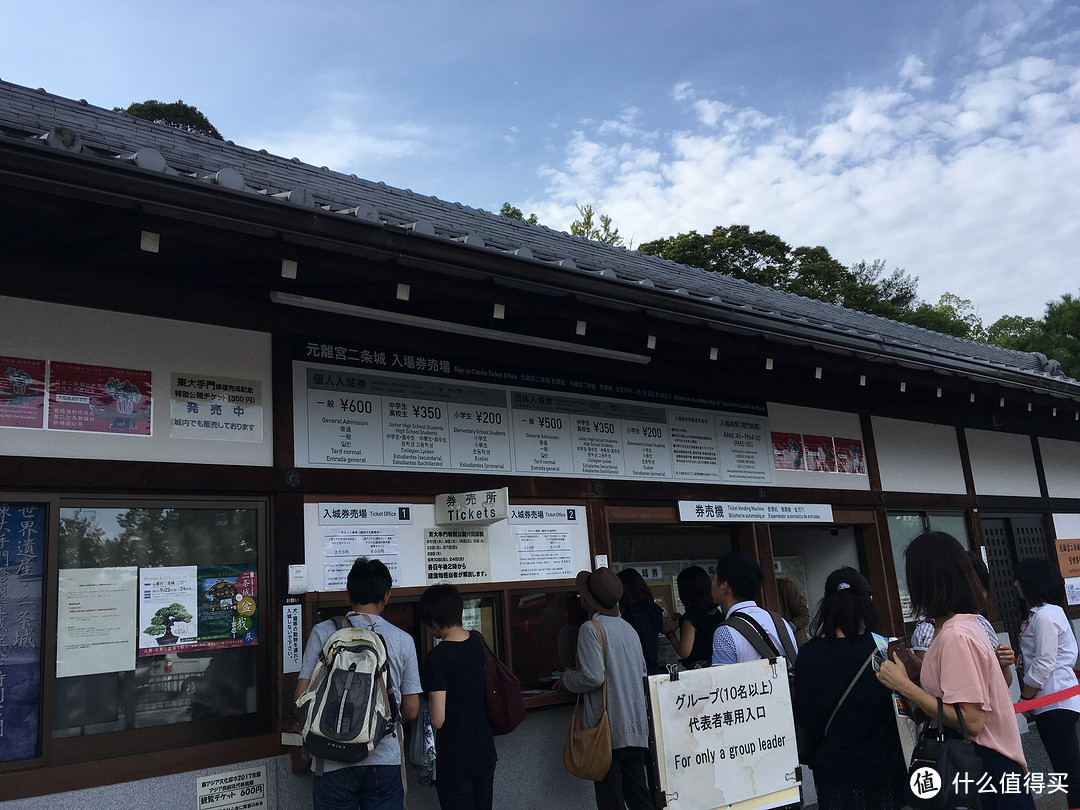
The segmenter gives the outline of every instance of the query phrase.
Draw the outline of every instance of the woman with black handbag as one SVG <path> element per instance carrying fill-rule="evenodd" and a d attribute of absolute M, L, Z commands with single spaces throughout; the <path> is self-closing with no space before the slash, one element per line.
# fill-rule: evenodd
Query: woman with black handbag
<path fill-rule="evenodd" d="M 870 665 L 879 648 L 872 632 L 878 629 L 879 617 L 873 605 L 868 581 L 857 569 L 845 567 L 832 572 L 826 580 L 824 596 L 809 627 L 813 637 L 800 648 L 794 678 L 794 709 L 796 722 L 803 730 L 812 753 L 807 764 L 812 768 L 819 810 L 896 810 L 906 801 L 906 769 L 895 725 L 892 693 L 878 682 Z"/>
<path fill-rule="evenodd" d="M 976 616 L 984 612 L 985 600 L 966 550 L 954 537 L 942 532 L 927 532 L 913 539 L 905 553 L 907 580 L 914 613 L 933 617 L 936 630 L 921 667 L 921 686 L 913 683 L 898 656 L 881 663 L 877 678 L 932 718 L 942 717 L 946 728 L 966 731 L 983 772 L 957 774 L 958 782 L 941 784 L 942 807 L 965 806 L 965 797 L 984 810 L 1034 810 L 1034 800 L 1025 788 L 1026 762 L 1011 699 L 994 650 L 990 646 Z M 939 703 L 944 703 L 944 711 L 939 713 Z"/>

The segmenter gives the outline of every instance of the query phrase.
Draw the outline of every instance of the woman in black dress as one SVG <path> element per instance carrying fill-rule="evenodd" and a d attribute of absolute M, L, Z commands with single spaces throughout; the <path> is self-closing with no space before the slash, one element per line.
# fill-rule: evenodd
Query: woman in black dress
<path fill-rule="evenodd" d="M 666 634 L 685 668 L 707 667 L 711 665 L 713 634 L 721 619 L 720 613 L 712 599 L 710 575 L 701 567 L 694 565 L 681 571 L 676 580 L 679 596 L 685 611 L 681 616 L 679 633 L 670 632 Z"/>
<path fill-rule="evenodd" d="M 423 688 L 428 694 L 431 725 L 435 729 L 436 773 L 435 784 L 441 810 L 491 810 L 493 797 L 493 780 L 497 758 L 493 736 L 486 717 L 484 697 L 485 673 L 485 652 L 482 636 L 462 628 L 463 599 L 456 588 L 448 583 L 430 586 L 421 596 L 417 604 L 417 617 L 439 641 L 424 659 L 421 676 Z"/>

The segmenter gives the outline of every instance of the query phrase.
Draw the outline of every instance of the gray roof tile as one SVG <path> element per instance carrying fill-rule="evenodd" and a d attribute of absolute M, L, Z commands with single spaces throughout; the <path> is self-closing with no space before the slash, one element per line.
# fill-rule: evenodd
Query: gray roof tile
<path fill-rule="evenodd" d="M 240 173 L 247 190 L 267 195 L 284 195 L 352 217 L 359 207 L 360 218 L 410 228 L 417 222 L 428 223 L 435 235 L 460 241 L 472 235 L 478 245 L 510 254 L 523 248 L 519 256 L 559 264 L 569 272 L 585 271 L 618 282 L 638 283 L 653 287 L 657 295 L 689 296 L 718 306 L 717 320 L 724 319 L 720 308 L 756 312 L 792 323 L 812 325 L 818 332 L 857 335 L 897 347 L 908 347 L 929 356 L 961 358 L 986 365 L 1046 376 L 1040 356 L 980 344 L 757 285 L 745 281 L 602 244 L 457 203 L 431 197 L 286 158 L 149 122 L 118 112 L 0 81 L 0 137 L 34 138 L 60 125 L 73 130 L 81 139 L 84 151 L 104 156 L 127 156 L 145 149 L 157 149 L 173 171 L 204 178 L 220 172 Z"/>

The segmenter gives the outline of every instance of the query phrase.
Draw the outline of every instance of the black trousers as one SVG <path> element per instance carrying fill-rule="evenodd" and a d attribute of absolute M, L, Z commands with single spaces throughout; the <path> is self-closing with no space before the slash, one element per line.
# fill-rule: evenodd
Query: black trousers
<path fill-rule="evenodd" d="M 1065 773 L 1068 787 L 1068 808 L 1080 808 L 1080 741 L 1077 736 L 1076 727 L 1079 713 L 1066 709 L 1055 709 L 1034 715 L 1034 721 L 1055 773 Z"/>
<path fill-rule="evenodd" d="M 645 757 L 646 749 L 637 747 L 627 747 L 613 750 L 611 767 L 602 781 L 593 782 L 598 810 L 654 810 L 654 805 L 648 788 L 645 765 Z"/>

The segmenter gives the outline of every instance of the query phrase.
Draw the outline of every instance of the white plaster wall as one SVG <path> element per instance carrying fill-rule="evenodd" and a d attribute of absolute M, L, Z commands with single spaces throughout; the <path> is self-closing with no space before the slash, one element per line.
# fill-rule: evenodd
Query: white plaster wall
<path fill-rule="evenodd" d="M 1074 442 L 1040 437 L 1039 444 L 1049 497 L 1059 498 L 1080 498 L 1080 442 Z"/>
<path fill-rule="evenodd" d="M 1037 497 L 1041 495 L 1030 437 L 1025 435 L 966 429 L 966 435 L 975 490 L 977 494 Z"/>
<path fill-rule="evenodd" d="M 883 491 L 940 493 L 945 494 L 967 494 L 955 427 L 873 416 L 872 425 Z"/>
<path fill-rule="evenodd" d="M 0 427 L 0 455 L 152 461 L 263 466 L 272 465 L 271 343 L 269 334 L 0 296 L 0 355 L 152 371 L 153 411 L 150 436 L 130 436 L 100 433 Z M 237 378 L 261 381 L 263 416 L 262 442 L 170 438 L 170 391 L 173 373 Z"/>
<path fill-rule="evenodd" d="M 768 406 L 769 416 L 769 428 L 771 432 L 827 436 L 863 440 L 859 414 L 811 408 L 769 402 Z M 776 470 L 776 486 L 869 491 L 869 476 L 852 474 L 814 471 Z"/>

